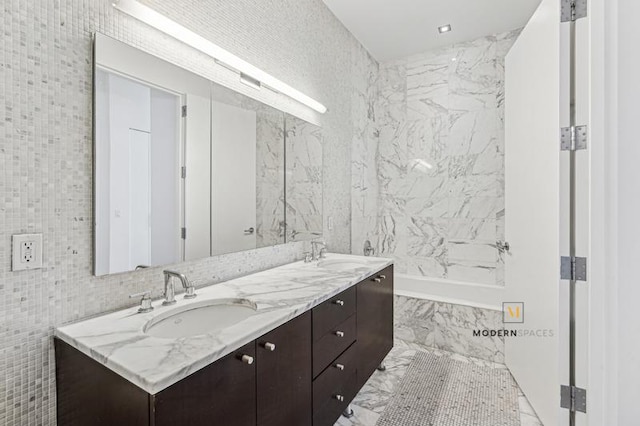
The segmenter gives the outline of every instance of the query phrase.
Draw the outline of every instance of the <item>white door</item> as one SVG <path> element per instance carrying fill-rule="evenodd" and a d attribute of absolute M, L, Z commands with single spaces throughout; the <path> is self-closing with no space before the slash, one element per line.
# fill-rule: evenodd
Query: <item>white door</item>
<path fill-rule="evenodd" d="M 184 242 L 184 257 L 186 261 L 205 258 L 211 256 L 210 235 L 211 212 L 210 208 L 211 186 L 210 158 L 211 144 L 210 121 L 210 98 L 190 93 L 185 96 L 185 102 L 188 112 L 185 122 L 185 162 L 186 168 L 185 189 L 184 223 L 186 230 L 186 238 Z"/>
<path fill-rule="evenodd" d="M 507 323 L 504 328 L 520 330 L 518 337 L 505 337 L 506 364 L 545 426 L 568 425 L 568 413 L 560 408 L 561 363 L 564 356 L 565 331 L 561 326 L 561 309 L 568 310 L 568 305 L 561 301 L 559 272 L 561 219 L 561 170 L 559 144 L 559 130 L 561 126 L 561 94 L 562 42 L 560 27 L 560 0 L 542 0 L 538 9 L 506 57 L 505 120 L 505 198 L 506 239 L 510 245 L 510 251 L 505 257 L 506 277 L 505 302 L 523 303 L 520 319 L 508 317 L 515 312 L 515 305 L 504 313 L 507 321 L 524 320 L 523 324 Z"/>
<path fill-rule="evenodd" d="M 212 235 L 212 255 L 234 252 L 256 248 L 256 112 L 212 101 L 212 149 L 211 153 L 212 175 L 212 195 L 211 199 L 212 209 L 211 223 Z"/>
<path fill-rule="evenodd" d="M 133 270 L 137 265 L 151 265 L 151 260 L 151 197 L 150 164 L 151 160 L 150 141 L 150 136 L 148 132 L 130 129 L 129 134 L 129 239 L 129 270 Z"/>

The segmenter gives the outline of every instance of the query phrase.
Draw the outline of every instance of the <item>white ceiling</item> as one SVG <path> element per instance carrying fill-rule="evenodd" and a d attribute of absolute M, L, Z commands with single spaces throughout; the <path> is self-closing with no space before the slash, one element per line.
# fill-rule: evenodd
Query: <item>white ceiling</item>
<path fill-rule="evenodd" d="M 474 39 L 483 36 L 508 31 L 525 26 L 541 0 L 323 0 L 335 15 L 378 61 L 382 62 L 407 56 L 450 44 Z M 452 32 L 439 35 L 437 28 L 447 24 L 452 24 Z"/>

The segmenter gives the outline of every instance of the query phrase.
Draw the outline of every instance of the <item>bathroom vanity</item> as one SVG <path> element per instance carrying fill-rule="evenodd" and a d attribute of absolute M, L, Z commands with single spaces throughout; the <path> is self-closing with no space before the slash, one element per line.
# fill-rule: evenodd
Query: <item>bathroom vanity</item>
<path fill-rule="evenodd" d="M 177 305 L 164 307 L 157 302 L 152 312 L 139 313 L 133 308 L 91 319 L 57 329 L 55 342 L 56 356 L 58 425 L 164 425 L 279 426 L 332 426 L 393 346 L 393 265 L 386 259 L 332 254 L 318 262 L 297 262 L 198 290 L 196 299 L 178 299 Z M 250 315 L 209 333 L 192 335 L 186 330 L 183 337 L 159 337 L 149 331 L 162 321 L 172 322 L 173 312 L 187 313 L 219 303 L 233 304 L 241 302 L 253 310 Z"/>

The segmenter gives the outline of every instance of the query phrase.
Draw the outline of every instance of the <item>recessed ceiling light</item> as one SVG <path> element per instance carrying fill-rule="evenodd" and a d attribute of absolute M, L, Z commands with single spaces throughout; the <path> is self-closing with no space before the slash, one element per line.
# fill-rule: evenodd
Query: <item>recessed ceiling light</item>
<path fill-rule="evenodd" d="M 451 24 L 446 24 L 448 25 L 445 25 L 438 27 L 438 32 L 441 34 L 449 32 L 452 30 Z"/>

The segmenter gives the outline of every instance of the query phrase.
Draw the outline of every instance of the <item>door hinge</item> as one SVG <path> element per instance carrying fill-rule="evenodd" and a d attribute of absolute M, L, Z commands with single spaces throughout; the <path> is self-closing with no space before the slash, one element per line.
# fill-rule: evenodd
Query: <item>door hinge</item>
<path fill-rule="evenodd" d="M 181 239 L 186 239 L 186 228 L 184 227 L 182 228 L 181 229 Z"/>
<path fill-rule="evenodd" d="M 187 107 L 185 104 L 181 109 L 181 113 L 182 117 L 186 117 L 187 115 Z"/>
<path fill-rule="evenodd" d="M 561 256 L 561 279 L 567 280 L 578 281 L 587 281 L 587 258 L 583 257 L 575 257 Z"/>
<path fill-rule="evenodd" d="M 572 22 L 577 20 L 581 18 L 587 17 L 588 11 L 588 0 L 561 0 L 561 22 Z"/>
<path fill-rule="evenodd" d="M 587 413 L 587 404 L 586 389 L 579 388 L 575 386 L 571 386 L 561 385 L 561 408 L 568 409 L 573 412 L 578 412 Z"/>
<path fill-rule="evenodd" d="M 186 178 L 186 166 L 182 166 L 181 169 L 181 178 L 184 179 Z"/>
<path fill-rule="evenodd" d="M 571 127 L 567 127 L 561 128 L 561 151 L 574 151 L 587 149 L 588 130 L 587 126 L 573 126 Z"/>

